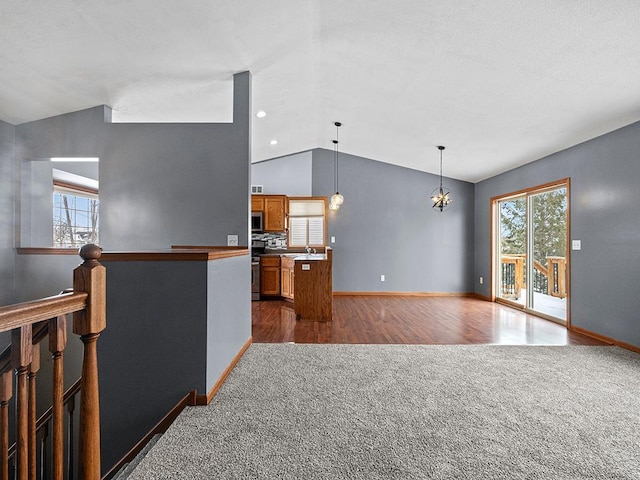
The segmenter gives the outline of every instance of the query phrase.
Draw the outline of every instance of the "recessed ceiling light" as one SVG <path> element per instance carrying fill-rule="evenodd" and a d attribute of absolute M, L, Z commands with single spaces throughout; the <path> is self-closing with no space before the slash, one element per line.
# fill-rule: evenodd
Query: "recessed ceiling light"
<path fill-rule="evenodd" d="M 270 142 L 270 145 L 276 145 L 278 144 L 278 140 L 274 139 L 273 138 Z"/>
<path fill-rule="evenodd" d="M 259 118 L 263 118 L 268 114 L 265 111 L 261 110 L 257 112 L 256 115 Z"/>

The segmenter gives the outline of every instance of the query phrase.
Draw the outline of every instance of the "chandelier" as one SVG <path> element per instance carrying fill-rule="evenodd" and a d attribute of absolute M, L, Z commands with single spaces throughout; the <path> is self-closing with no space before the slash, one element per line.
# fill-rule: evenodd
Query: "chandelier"
<path fill-rule="evenodd" d="M 443 179 L 442 172 L 442 153 L 445 148 L 444 146 L 437 146 L 438 150 L 440 150 L 440 180 L 439 187 L 434 190 L 431 195 L 431 199 L 433 203 L 432 208 L 436 209 L 442 212 L 452 203 L 452 199 L 450 195 L 450 191 L 445 187 L 443 187 L 442 180 Z"/>

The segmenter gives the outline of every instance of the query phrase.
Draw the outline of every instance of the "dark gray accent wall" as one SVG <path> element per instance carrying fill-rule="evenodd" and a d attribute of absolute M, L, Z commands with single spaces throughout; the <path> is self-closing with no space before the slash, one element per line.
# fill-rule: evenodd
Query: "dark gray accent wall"
<path fill-rule="evenodd" d="M 104 261 L 107 272 L 107 327 L 101 335 L 98 342 L 100 377 L 100 401 L 103 469 L 111 467 L 171 409 L 192 389 L 206 393 L 205 374 L 207 347 L 207 262 L 200 261 L 134 262 Z"/>
<path fill-rule="evenodd" d="M 435 292 L 460 293 L 472 291 L 474 222 L 474 185 L 467 182 L 445 179 L 452 192 L 455 203 L 443 213 L 434 211 L 431 206 L 430 193 L 440 184 L 438 176 L 347 154 L 340 154 L 339 169 L 339 191 L 346 199 L 340 210 L 329 214 L 329 236 L 335 236 L 334 252 L 333 291 L 366 292 Z M 333 152 L 323 149 L 313 150 L 313 196 L 330 196 L 334 193 Z M 385 282 L 381 282 L 380 276 L 385 274 Z"/>
<path fill-rule="evenodd" d="M 490 277 L 490 198 L 568 177 L 571 182 L 570 215 L 570 234 L 572 239 L 582 240 L 582 250 L 570 252 L 571 278 L 570 308 L 572 325 L 621 341 L 640 346 L 640 322 L 638 318 L 637 292 L 640 279 L 640 208 L 640 189 L 637 184 L 640 177 L 640 126 L 639 122 L 476 184 L 475 193 L 475 291 L 489 297 L 490 287 L 488 280 L 483 286 L 478 283 L 478 276 Z"/>

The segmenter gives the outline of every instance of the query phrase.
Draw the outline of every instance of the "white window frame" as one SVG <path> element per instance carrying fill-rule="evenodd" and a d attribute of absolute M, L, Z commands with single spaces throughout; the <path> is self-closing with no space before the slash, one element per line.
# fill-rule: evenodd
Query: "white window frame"
<path fill-rule="evenodd" d="M 52 243 L 54 248 L 76 248 L 88 243 L 99 243 L 99 196 L 97 190 L 85 187 L 54 180 L 53 184 L 52 201 L 52 220 L 53 224 L 52 233 Z M 71 197 L 78 197 L 97 201 L 96 208 L 95 239 L 92 235 L 88 239 L 77 238 L 77 234 L 78 226 L 75 221 L 76 217 L 74 214 L 74 220 L 71 226 L 72 233 L 70 237 L 70 241 L 60 241 L 56 237 L 56 224 L 55 220 L 57 216 L 55 198 L 56 194 L 67 195 Z M 69 208 L 69 211 L 77 212 L 77 208 Z M 88 215 L 91 213 L 86 211 Z"/>
<path fill-rule="evenodd" d="M 288 219 L 289 228 L 288 229 L 287 242 L 289 248 L 297 248 L 309 246 L 315 248 L 321 248 L 325 247 L 327 243 L 328 227 L 327 217 L 328 219 L 327 201 L 326 197 L 288 197 L 289 206 L 288 211 L 289 212 Z M 295 219 L 306 219 L 306 241 L 305 245 L 292 243 L 292 219 L 295 223 Z M 322 219 L 322 237 L 323 235 L 322 243 L 309 243 L 309 219 L 313 218 L 318 218 Z M 321 202 L 321 215 L 316 212 L 310 213 L 302 212 L 298 212 L 298 209 L 294 208 L 292 213 L 291 202 Z"/>

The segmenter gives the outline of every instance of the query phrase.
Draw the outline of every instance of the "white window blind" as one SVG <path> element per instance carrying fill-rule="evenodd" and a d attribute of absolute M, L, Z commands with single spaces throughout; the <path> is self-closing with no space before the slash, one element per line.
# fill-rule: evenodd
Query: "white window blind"
<path fill-rule="evenodd" d="M 289 202 L 289 246 L 294 247 L 317 246 L 323 246 L 325 242 L 325 199 L 320 199 L 316 200 L 312 199 L 299 200 L 291 199 Z"/>
<path fill-rule="evenodd" d="M 290 200 L 289 207 L 289 213 L 290 217 L 307 216 L 324 216 L 325 208 L 325 202 L 322 200 Z"/>

